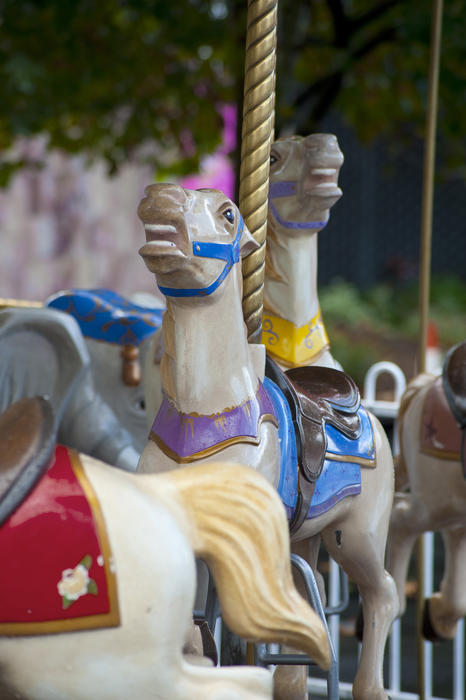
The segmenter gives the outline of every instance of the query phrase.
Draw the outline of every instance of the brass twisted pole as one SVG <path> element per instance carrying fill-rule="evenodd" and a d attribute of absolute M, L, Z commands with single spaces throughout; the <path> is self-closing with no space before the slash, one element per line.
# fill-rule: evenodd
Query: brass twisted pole
<path fill-rule="evenodd" d="M 273 138 L 275 91 L 277 0 L 248 0 L 245 73 L 239 197 L 239 206 L 246 224 L 260 248 L 243 260 L 243 312 L 250 342 L 260 342 L 264 277 L 270 155 L 270 149 Z"/>

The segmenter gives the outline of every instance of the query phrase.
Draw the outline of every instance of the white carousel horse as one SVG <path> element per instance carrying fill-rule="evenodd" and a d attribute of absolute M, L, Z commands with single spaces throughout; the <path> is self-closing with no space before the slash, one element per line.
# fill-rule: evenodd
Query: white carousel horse
<path fill-rule="evenodd" d="M 244 224 L 237 207 L 220 192 L 211 190 L 191 192 L 174 185 L 149 186 L 138 210 L 145 227 L 147 242 L 140 252 L 168 302 L 162 325 L 165 351 L 160 364 L 164 398 L 151 431 L 151 438 L 141 456 L 138 469 L 143 472 L 174 470 L 184 464 L 221 459 L 239 461 L 261 472 L 279 490 L 295 523 L 298 511 L 302 522 L 293 536 L 293 549 L 315 568 L 320 534 L 329 552 L 357 584 L 362 597 L 365 626 L 361 659 L 352 690 L 356 700 L 386 700 L 382 677 L 382 659 L 386 637 L 396 611 L 396 590 L 391 578 L 384 569 L 384 553 L 393 492 L 393 463 L 386 436 L 378 421 L 360 408 L 354 419 L 371 446 L 367 452 L 356 450 L 344 455 L 329 443 L 344 437 L 320 432 L 320 419 L 295 418 L 305 423 L 304 463 L 313 450 L 327 447 L 326 462 L 305 515 L 298 509 L 296 447 L 293 430 L 286 421 L 290 413 L 279 389 L 264 376 L 265 350 L 261 345 L 249 345 L 241 307 L 242 278 L 239 260 L 257 246 Z M 358 404 L 353 386 L 344 374 L 324 367 L 316 371 L 330 373 L 342 390 L 342 397 L 324 382 L 318 389 L 330 417 L 332 404 L 343 413 Z M 299 681 L 286 681 L 281 690 L 276 689 L 276 698 L 306 698 L 304 673 Z M 327 493 L 323 481 L 349 469 L 347 459 L 353 465 L 357 480 L 337 483 L 334 491 Z M 284 452 L 284 464 L 291 472 L 280 471 L 280 444 Z"/>
<path fill-rule="evenodd" d="M 119 700 L 156 698 L 163 700 L 272 700 L 272 680 L 269 672 L 258 668 L 215 668 L 183 655 L 183 648 L 190 635 L 196 579 L 194 554 L 203 558 L 213 573 L 223 613 L 230 626 L 246 638 L 293 642 L 327 668 L 329 663 L 328 641 L 322 622 L 295 589 L 291 577 L 286 516 L 276 493 L 261 476 L 238 464 L 206 464 L 161 475 L 135 475 L 55 444 L 52 412 L 46 400 L 34 397 L 15 403 L 0 418 L 0 550 L 4 567 L 0 583 L 0 697 L 4 700 L 23 698 L 30 700 Z"/>
<path fill-rule="evenodd" d="M 43 308 L 8 308 L 0 311 L 0 411 L 4 410 L 16 400 L 37 395 L 48 395 L 53 405 L 59 427 L 59 438 L 61 442 L 97 458 L 125 469 L 135 471 L 140 451 L 135 449 L 132 435 L 120 422 L 113 409 L 118 407 L 118 402 L 105 400 L 95 384 L 96 376 L 92 369 L 90 356 L 77 322 L 69 316 L 53 309 Z"/>
<path fill-rule="evenodd" d="M 317 235 L 328 223 L 331 208 L 343 194 L 337 183 L 343 159 L 336 137 L 330 134 L 312 134 L 306 137 L 290 137 L 276 140 L 271 149 L 269 198 L 262 340 L 269 354 L 284 368 L 316 364 L 342 369 L 330 353 L 328 337 L 325 330 L 317 292 Z"/>
<path fill-rule="evenodd" d="M 466 425 L 466 341 L 451 349 L 446 358 L 442 377 L 425 374 L 418 375 L 408 386 L 401 400 L 398 422 L 400 439 L 400 459 L 397 469 L 397 485 L 390 527 L 387 567 L 396 581 L 400 604 L 400 615 L 405 609 L 405 583 L 409 561 L 415 540 L 423 532 L 440 530 L 444 541 L 446 565 L 439 591 L 433 594 L 426 602 L 424 613 L 424 635 L 431 640 L 451 639 L 456 635 L 457 621 L 466 615 L 466 475 L 465 433 Z"/>

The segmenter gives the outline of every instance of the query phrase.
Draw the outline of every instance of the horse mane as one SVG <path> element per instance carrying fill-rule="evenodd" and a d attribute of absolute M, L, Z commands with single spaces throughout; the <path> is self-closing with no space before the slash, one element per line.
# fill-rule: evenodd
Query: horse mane
<path fill-rule="evenodd" d="M 219 463 L 206 463 L 200 466 L 176 470 L 157 477 L 171 481 L 188 515 L 195 552 L 208 564 L 215 580 L 224 619 L 233 632 L 249 640 L 279 641 L 304 650 L 325 668 L 329 666 L 329 648 L 326 633 L 320 619 L 299 594 L 293 583 L 291 572 L 288 528 L 285 511 L 278 495 L 262 476 L 250 468 L 235 464 Z"/>

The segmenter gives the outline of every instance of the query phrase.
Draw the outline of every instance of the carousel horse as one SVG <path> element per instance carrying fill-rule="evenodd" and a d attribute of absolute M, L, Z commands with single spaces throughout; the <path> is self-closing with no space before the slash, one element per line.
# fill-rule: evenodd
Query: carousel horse
<path fill-rule="evenodd" d="M 137 475 L 120 470 L 55 443 L 54 421 L 49 401 L 38 397 L 15 402 L 0 418 L 0 550 L 2 558 L 0 633 L 0 697 L 4 700 L 65 698 L 69 700 L 125 700 L 129 698 L 169 700 L 271 700 L 272 679 L 269 671 L 256 668 L 217 668 L 182 653 L 191 632 L 196 579 L 194 554 L 203 558 L 213 573 L 223 613 L 229 625 L 247 638 L 291 641 L 325 667 L 329 665 L 328 639 L 321 620 L 294 589 L 289 562 L 289 543 L 285 513 L 276 493 L 263 477 L 238 464 L 206 464 L 161 475 Z"/>
<path fill-rule="evenodd" d="M 341 368 L 331 355 L 317 295 L 317 233 L 327 224 L 330 209 L 342 194 L 337 184 L 339 171 L 344 159 L 335 136 L 328 134 L 313 134 L 305 138 L 295 137 L 280 139 L 273 144 L 271 156 L 269 204 L 262 340 L 269 354 L 283 367 L 315 364 Z M 45 303 L 73 315 L 81 327 L 90 354 L 96 388 L 108 404 L 112 406 L 121 423 L 132 434 L 135 450 L 142 451 L 155 414 L 162 401 L 162 388 L 159 374 L 163 348 L 161 326 L 162 309 L 141 307 L 108 290 L 84 290 L 74 289 L 56 293 Z M 122 363 L 125 353 L 141 365 L 143 381 L 126 379 Z"/>
<path fill-rule="evenodd" d="M 164 396 L 137 469 L 142 472 L 175 470 L 186 464 L 216 460 L 239 461 L 262 473 L 278 489 L 291 519 L 293 549 L 315 567 L 321 535 L 329 552 L 357 584 L 362 597 L 365 626 L 361 657 L 353 688 L 355 700 L 386 700 L 382 677 L 382 660 L 386 637 L 396 611 L 396 588 L 384 568 L 385 546 L 393 492 L 393 463 L 387 439 L 378 421 L 362 408 L 355 385 L 343 372 L 323 367 L 299 368 L 277 380 L 292 398 L 290 405 L 279 387 L 264 374 L 265 346 L 248 344 L 241 303 L 242 283 L 240 259 L 257 247 L 235 205 L 217 190 L 188 191 L 178 186 L 158 184 L 148 187 L 138 211 L 145 228 L 147 242 L 139 251 L 168 303 L 162 324 L 164 351 L 160 367 Z M 292 671 L 300 677 L 280 682 L 283 667 L 276 670 L 276 698 L 307 698 L 305 673 L 302 667 Z"/>
<path fill-rule="evenodd" d="M 296 136 L 277 140 L 272 146 L 270 161 L 270 177 L 265 278 L 264 285 L 264 309 L 262 329 L 262 340 L 268 353 L 284 368 L 316 364 L 342 369 L 330 353 L 328 337 L 324 326 L 317 293 L 317 235 L 328 223 L 331 208 L 343 194 L 337 183 L 343 159 L 336 137 L 330 134 L 311 134 L 305 138 Z"/>
<path fill-rule="evenodd" d="M 96 389 L 89 354 L 81 332 L 75 320 L 67 315 L 52 309 L 42 308 L 8 308 L 0 311 L 0 411 L 4 410 L 16 400 L 37 395 L 48 395 L 52 403 L 59 427 L 59 441 L 104 461 L 135 472 L 140 451 L 134 448 L 132 435 L 120 423 L 113 409 L 116 402 L 107 403 Z"/>
<path fill-rule="evenodd" d="M 438 377 L 423 373 L 410 382 L 401 400 L 398 421 L 400 441 L 400 459 L 397 467 L 395 496 L 390 528 L 387 567 L 396 581 L 400 604 L 400 615 L 405 609 L 405 584 L 408 566 L 413 546 L 418 536 L 425 531 L 441 531 L 445 549 L 445 569 L 439 591 L 434 593 L 425 603 L 423 633 L 431 642 L 455 637 L 458 620 L 466 615 L 466 456 L 465 452 L 466 412 L 466 340 L 451 349 L 445 359 L 442 375 Z"/>

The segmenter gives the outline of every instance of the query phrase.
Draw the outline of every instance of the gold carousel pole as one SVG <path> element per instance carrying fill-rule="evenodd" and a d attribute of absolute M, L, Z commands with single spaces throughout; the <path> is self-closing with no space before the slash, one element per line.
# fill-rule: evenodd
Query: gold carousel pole
<path fill-rule="evenodd" d="M 431 253 L 435 155 L 435 145 L 438 105 L 438 92 L 441 39 L 443 0 L 433 0 L 432 13 L 428 98 L 427 108 L 423 179 L 421 227 L 421 249 L 419 303 L 420 326 L 418 360 L 419 372 L 424 372 L 426 368 L 427 331 L 429 311 Z M 425 679 L 425 648 L 422 633 L 423 600 L 424 582 L 424 540 L 422 535 L 418 544 L 418 684 L 420 700 L 425 700 L 426 696 Z"/>
<path fill-rule="evenodd" d="M 262 314 L 268 198 L 268 188 L 270 157 L 270 149 L 273 138 L 275 96 L 276 36 L 277 14 L 277 0 L 248 0 L 245 73 L 239 197 L 239 207 L 246 224 L 256 241 L 260 244 L 260 248 L 243 260 L 243 314 L 248 330 L 249 342 L 260 342 Z"/>

